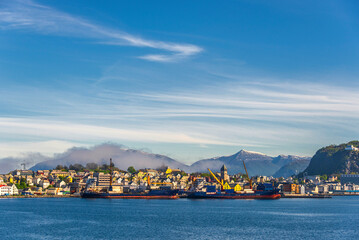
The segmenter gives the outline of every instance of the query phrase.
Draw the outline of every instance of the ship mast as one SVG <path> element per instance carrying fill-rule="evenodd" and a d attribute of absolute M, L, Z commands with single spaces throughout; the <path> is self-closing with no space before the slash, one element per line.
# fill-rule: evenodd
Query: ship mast
<path fill-rule="evenodd" d="M 110 184 L 109 191 L 112 191 L 112 179 L 113 181 L 112 176 L 112 158 L 110 158 Z"/>

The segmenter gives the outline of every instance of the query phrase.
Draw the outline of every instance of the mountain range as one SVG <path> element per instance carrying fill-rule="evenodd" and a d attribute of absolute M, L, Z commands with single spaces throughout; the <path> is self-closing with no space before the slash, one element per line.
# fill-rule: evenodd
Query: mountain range
<path fill-rule="evenodd" d="M 53 157 L 45 157 L 39 154 L 35 156 L 31 155 L 32 161 L 35 157 L 39 159 L 38 163 L 31 168 L 31 170 L 48 169 L 52 169 L 59 165 L 69 166 L 71 164 L 79 164 L 86 165 L 87 163 L 108 164 L 111 157 L 116 167 L 126 170 L 130 166 L 134 166 L 135 169 L 148 168 L 156 168 L 166 166 L 173 168 L 178 168 L 190 173 L 195 172 L 208 172 L 207 167 L 214 171 L 219 171 L 222 165 L 226 164 L 229 174 L 244 173 L 243 160 L 246 164 L 249 175 L 254 176 L 258 175 L 275 176 L 279 175 L 285 177 L 287 177 L 303 170 L 309 163 L 309 158 L 290 155 L 280 155 L 276 157 L 272 157 L 264 154 L 250 151 L 242 150 L 230 156 L 224 156 L 200 160 L 191 165 L 187 165 L 173 159 L 164 155 L 150 153 L 143 151 L 126 148 L 120 145 L 107 143 L 88 148 L 78 147 L 72 148 L 61 154 L 57 154 Z M 10 158 L 4 159 L 0 159 L 0 168 L 1 172 L 9 171 L 15 168 L 19 168 L 19 163 L 26 160 L 24 156 L 22 159 Z"/>
<path fill-rule="evenodd" d="M 227 166 L 229 174 L 234 174 L 239 172 L 244 173 L 243 161 L 245 162 L 249 175 L 253 176 L 258 175 L 272 176 L 277 175 L 277 171 L 278 171 L 282 168 L 286 168 L 287 165 L 293 162 L 300 160 L 306 160 L 308 165 L 310 157 L 302 157 L 291 155 L 280 155 L 276 157 L 272 157 L 264 154 L 245 150 L 242 150 L 230 156 L 225 156 L 202 160 L 196 162 L 191 165 L 190 168 L 192 172 L 206 172 L 208 167 L 213 170 L 218 171 L 223 164 Z M 288 171 L 281 171 L 286 174 L 282 177 L 288 177 L 295 173 L 295 169 L 293 173 Z M 306 164 L 303 169 L 307 166 Z"/>

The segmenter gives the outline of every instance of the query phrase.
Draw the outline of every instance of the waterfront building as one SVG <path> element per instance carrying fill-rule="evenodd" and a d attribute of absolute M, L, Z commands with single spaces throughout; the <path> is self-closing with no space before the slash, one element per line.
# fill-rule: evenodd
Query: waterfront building
<path fill-rule="evenodd" d="M 300 185 L 299 188 L 299 194 L 305 194 L 305 186 L 304 185 Z"/>
<path fill-rule="evenodd" d="M 285 193 L 299 193 L 299 186 L 297 184 L 289 183 L 284 183 L 282 186 L 282 192 Z"/>
<path fill-rule="evenodd" d="M 93 176 L 96 177 L 97 181 L 97 186 L 102 187 L 109 187 L 110 183 L 111 176 L 109 175 L 111 174 L 106 174 L 101 172 L 97 172 L 96 174 L 95 172 Z"/>
<path fill-rule="evenodd" d="M 305 192 L 308 193 L 312 193 L 317 194 L 318 192 L 318 186 L 314 184 L 309 184 L 305 186 Z"/>
<path fill-rule="evenodd" d="M 359 174 L 343 174 L 342 176 L 341 174 L 340 181 L 342 185 L 350 183 L 355 184 L 359 184 Z"/>
<path fill-rule="evenodd" d="M 17 187 L 16 188 L 15 184 L 13 184 L 9 186 L 7 185 L 0 185 L 0 196 L 9 195 L 18 195 L 19 193 Z"/>
<path fill-rule="evenodd" d="M 46 194 L 49 195 L 61 195 L 64 193 L 61 193 L 62 189 L 58 188 L 49 188 L 46 190 Z"/>
<path fill-rule="evenodd" d="M 331 192 L 336 191 L 341 191 L 341 184 L 340 183 L 336 183 L 334 184 L 328 184 L 328 191 L 333 191 Z"/>
<path fill-rule="evenodd" d="M 37 187 L 33 189 L 35 195 L 42 195 L 43 193 L 42 189 L 43 191 L 42 187 Z"/>
<path fill-rule="evenodd" d="M 329 190 L 328 185 L 324 184 L 326 185 L 319 185 L 318 188 L 318 193 L 324 194 L 322 193 L 328 193 Z"/>

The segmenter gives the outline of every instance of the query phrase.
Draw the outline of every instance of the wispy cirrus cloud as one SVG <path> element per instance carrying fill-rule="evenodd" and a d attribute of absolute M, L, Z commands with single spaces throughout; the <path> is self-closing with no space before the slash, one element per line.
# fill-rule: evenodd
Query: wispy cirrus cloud
<path fill-rule="evenodd" d="M 16 0 L 12 1 L 5 1 L 0 4 L 0 30 L 21 29 L 31 30 L 41 34 L 46 34 L 68 36 L 74 36 L 83 38 L 96 39 L 99 44 L 117 45 L 150 48 L 164 51 L 164 53 L 143 55 L 138 58 L 150 61 L 165 62 L 171 62 L 193 56 L 203 51 L 201 47 L 191 44 L 186 44 L 152 40 L 136 36 L 126 32 L 97 24 L 83 18 L 66 13 L 47 6 L 42 5 L 30 0 Z"/>
<path fill-rule="evenodd" d="M 4 103 L 25 113 L 0 119 L 0 134 L 6 136 L 12 136 L 17 139 L 55 139 L 69 142 L 73 141 L 86 144 L 111 141 L 132 145 L 128 142 L 187 144 L 201 146 L 230 146 L 234 149 L 248 147 L 253 150 L 267 152 L 274 155 L 278 153 L 303 154 L 311 155 L 310 148 L 314 151 L 317 147 L 351 139 L 358 134 L 359 113 L 357 89 L 343 86 L 297 82 L 291 85 L 277 82 L 261 82 L 252 80 L 252 82 L 218 84 L 205 87 L 168 91 L 145 91 L 141 93 L 128 93 L 106 89 L 98 89 L 96 95 L 77 97 L 66 94 L 67 98 L 63 100 L 64 92 L 36 92 L 37 98 L 30 96 L 18 96 L 9 89 L 0 93 L 4 98 Z M 46 100 L 47 106 L 40 104 Z M 40 106 L 34 110 L 33 105 Z M 27 92 L 33 92 L 30 88 Z"/>

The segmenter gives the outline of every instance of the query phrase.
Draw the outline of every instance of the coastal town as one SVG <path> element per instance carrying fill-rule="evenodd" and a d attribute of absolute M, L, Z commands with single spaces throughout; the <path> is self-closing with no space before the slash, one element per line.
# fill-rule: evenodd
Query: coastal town
<path fill-rule="evenodd" d="M 227 167 L 223 165 L 219 172 L 211 173 L 193 173 L 189 174 L 179 169 L 173 169 L 164 166 L 157 169 L 141 169 L 137 170 L 131 166 L 125 171 L 114 167 L 113 172 L 109 165 L 103 164 L 101 167 L 94 163 L 90 163 L 85 166 L 78 164 L 71 165 L 68 167 L 59 165 L 54 170 L 39 170 L 35 171 L 23 169 L 15 170 L 8 173 L 0 175 L 0 197 L 79 197 L 81 192 L 86 191 L 103 192 L 107 191 L 111 185 L 111 192 L 122 193 L 128 193 L 148 190 L 161 189 L 174 189 L 185 192 L 204 191 L 210 186 L 215 189 L 230 190 L 237 192 L 248 189 L 256 190 L 259 184 L 269 183 L 279 190 L 282 197 L 315 197 L 337 195 L 354 195 L 359 194 L 359 174 L 353 174 L 322 176 L 317 175 L 313 176 L 305 176 L 301 179 L 294 176 L 287 178 L 276 178 L 265 176 L 253 176 L 249 178 L 246 174 L 240 173 L 233 175 L 229 175 Z"/>

